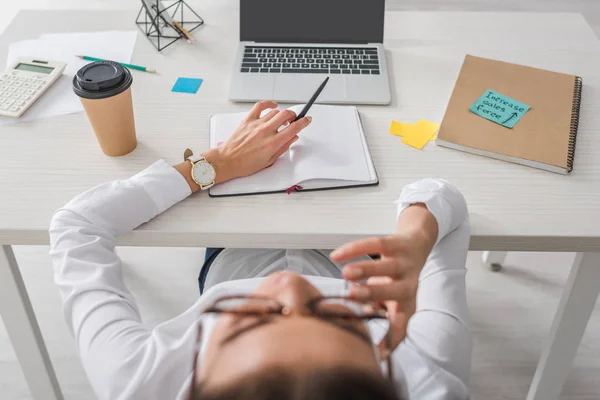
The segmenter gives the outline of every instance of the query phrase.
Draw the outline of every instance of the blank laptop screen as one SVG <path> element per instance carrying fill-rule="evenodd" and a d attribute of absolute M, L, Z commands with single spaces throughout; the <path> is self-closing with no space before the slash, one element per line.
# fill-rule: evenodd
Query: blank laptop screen
<path fill-rule="evenodd" d="M 365 43 L 370 42 L 383 43 L 385 0 L 240 0 L 240 41 L 274 42 L 323 43 Z"/>

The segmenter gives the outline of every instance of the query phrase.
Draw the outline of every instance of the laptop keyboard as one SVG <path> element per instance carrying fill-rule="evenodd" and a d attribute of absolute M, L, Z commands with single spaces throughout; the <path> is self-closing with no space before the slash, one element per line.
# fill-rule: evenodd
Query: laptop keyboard
<path fill-rule="evenodd" d="M 274 47 L 246 46 L 241 69 L 241 73 L 293 73 L 334 74 L 379 75 L 380 71 L 378 52 L 377 48 L 334 48 L 328 47 L 324 48 L 302 47 Z"/>

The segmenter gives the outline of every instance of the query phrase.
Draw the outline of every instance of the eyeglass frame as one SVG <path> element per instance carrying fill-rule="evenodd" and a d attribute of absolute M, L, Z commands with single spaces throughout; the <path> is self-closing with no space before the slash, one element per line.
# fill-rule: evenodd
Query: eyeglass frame
<path fill-rule="evenodd" d="M 277 300 L 266 296 L 242 295 L 235 295 L 233 296 L 224 296 L 217 299 L 208 307 L 198 314 L 198 318 L 205 314 L 213 313 L 220 314 L 228 314 L 252 316 L 262 316 L 271 315 L 288 317 L 292 314 L 290 308 Z M 250 299 L 267 300 L 278 306 L 277 309 L 261 312 L 254 312 L 227 310 L 223 310 L 216 308 L 219 302 L 236 299 Z M 335 319 L 334 317 L 327 318 L 317 313 L 316 308 L 319 303 L 326 300 L 348 300 L 356 303 L 369 304 L 373 304 L 368 302 L 362 302 L 350 297 L 344 296 L 318 296 L 305 303 L 305 307 L 309 310 L 309 315 L 322 320 Z M 202 324 L 200 321 L 198 328 L 196 339 L 192 379 L 189 392 L 189 400 L 193 399 L 195 393 L 197 373 L 197 365 L 202 337 Z M 391 342 L 391 326 L 384 336 L 385 348 L 386 352 L 383 357 L 379 354 L 377 354 L 380 362 L 384 358 L 386 362 L 388 377 L 389 381 L 393 379 L 392 365 L 391 360 L 392 347 Z M 379 314 L 379 315 L 359 316 L 349 317 L 345 316 L 337 318 L 352 320 L 363 320 L 368 321 L 374 319 L 387 319 L 387 315 Z"/>

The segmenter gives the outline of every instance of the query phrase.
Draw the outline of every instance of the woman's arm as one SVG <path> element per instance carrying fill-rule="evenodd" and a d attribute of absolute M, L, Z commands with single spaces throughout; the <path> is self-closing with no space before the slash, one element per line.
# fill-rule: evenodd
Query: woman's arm
<path fill-rule="evenodd" d="M 443 180 L 425 179 L 404 187 L 398 202 L 398 220 L 396 233 L 387 237 L 367 239 L 345 245 L 332 254 L 334 261 L 348 260 L 363 254 L 382 254 L 380 260 L 355 263 L 345 266 L 344 277 L 352 281 L 368 279 L 367 285 L 353 286 L 351 295 L 367 300 L 384 301 L 388 307 L 394 347 L 404 341 L 403 346 L 410 346 L 432 363 L 437 364 L 441 370 L 448 372 L 465 385 L 469 376 L 471 347 L 466 300 L 465 277 L 465 264 L 469 241 L 468 213 L 465 199 L 455 187 Z"/>
<path fill-rule="evenodd" d="M 54 214 L 50 227 L 51 255 L 55 272 L 55 280 L 63 300 L 63 313 L 74 337 L 90 382 L 99 398 L 106 399 L 131 398 L 145 380 L 152 379 L 154 369 L 167 359 L 180 356 L 169 349 L 162 346 L 156 332 L 143 325 L 135 301 L 122 280 L 121 261 L 115 251 L 117 237 L 134 229 L 155 217 L 199 189 L 191 177 L 191 162 L 185 162 L 172 167 L 164 161 L 159 161 L 128 180 L 111 182 L 96 187 L 78 196 Z M 222 146 L 204 153 L 205 158 L 214 165 L 217 175 L 217 183 L 238 177 L 252 174 L 274 162 L 295 141 L 296 135 L 310 122 L 306 117 L 278 132 L 279 127 L 295 118 L 294 112 L 272 112 L 261 118 L 261 112 L 276 105 L 270 101 L 257 104 L 238 128 Z M 178 378 L 162 375 L 163 379 L 177 391 L 181 386 Z M 180 355 L 187 360 L 191 351 Z"/>
<path fill-rule="evenodd" d="M 465 266 L 470 238 L 469 219 L 466 201 L 456 187 L 444 181 L 426 180 L 417 185 L 409 185 L 403 192 L 398 202 L 400 216 L 413 207 L 405 208 L 416 201 L 423 202 L 436 221 L 440 232 L 435 244 L 418 276 L 418 288 L 415 299 L 416 303 L 415 313 L 408 324 L 407 336 L 403 346 L 411 348 L 437 366 L 443 371 L 450 374 L 463 384 L 445 388 L 440 387 L 440 394 L 445 390 L 458 392 L 467 387 L 470 374 L 472 346 L 466 295 Z M 399 222 L 398 230 L 402 229 Z"/>
<path fill-rule="evenodd" d="M 159 161 L 144 171 L 127 180 L 106 183 L 78 196 L 54 214 L 50 228 L 51 256 L 53 261 L 55 281 L 63 301 L 63 312 L 67 323 L 73 335 L 86 372 L 98 397 L 102 399 L 112 399 L 125 398 L 141 385 L 147 376 L 152 376 L 152 370 L 142 371 L 136 367 L 144 360 L 162 359 L 165 355 L 159 348 L 149 345 L 151 330 L 143 324 L 135 301 L 122 280 L 121 261 L 115 251 L 117 237 L 150 220 L 173 205 L 190 195 L 190 187 L 179 173 L 164 161 Z"/>

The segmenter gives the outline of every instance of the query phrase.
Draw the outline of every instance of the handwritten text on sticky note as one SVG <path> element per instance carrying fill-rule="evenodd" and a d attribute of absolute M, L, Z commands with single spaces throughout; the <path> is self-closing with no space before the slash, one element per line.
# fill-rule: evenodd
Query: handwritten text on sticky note
<path fill-rule="evenodd" d="M 513 128 L 517 122 L 521 119 L 530 108 L 530 106 L 491 90 L 488 90 L 468 109 L 478 115 L 508 128 Z"/>

